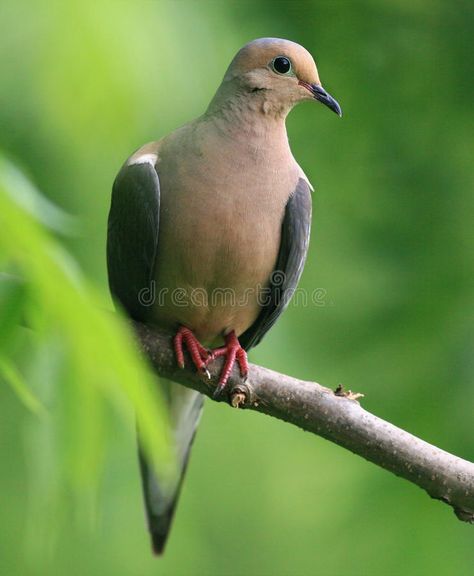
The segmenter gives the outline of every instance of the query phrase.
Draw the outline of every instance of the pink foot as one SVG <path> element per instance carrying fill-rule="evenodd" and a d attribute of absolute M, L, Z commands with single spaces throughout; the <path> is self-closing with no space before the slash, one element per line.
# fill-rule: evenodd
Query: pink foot
<path fill-rule="evenodd" d="M 206 365 L 218 357 L 225 356 L 225 361 L 219 380 L 218 384 L 214 392 L 213 396 L 218 397 L 226 385 L 235 363 L 236 361 L 238 363 L 241 377 L 245 379 L 247 377 L 249 368 L 246 351 L 242 348 L 234 331 L 231 331 L 225 338 L 225 346 L 212 350 L 211 354 L 206 362 Z"/>
<path fill-rule="evenodd" d="M 211 357 L 211 352 L 202 346 L 190 329 L 183 326 L 181 326 L 178 330 L 174 338 L 174 349 L 177 362 L 179 367 L 183 369 L 185 365 L 184 360 L 184 352 L 183 345 L 185 345 L 197 370 L 201 373 L 206 375 L 209 380 L 210 378 L 210 374 L 207 368 L 207 363 Z"/>

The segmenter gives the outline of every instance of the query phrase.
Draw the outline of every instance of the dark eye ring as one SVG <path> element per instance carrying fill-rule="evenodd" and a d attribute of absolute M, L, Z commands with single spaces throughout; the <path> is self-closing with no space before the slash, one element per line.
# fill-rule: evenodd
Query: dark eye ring
<path fill-rule="evenodd" d="M 272 62 L 272 67 L 275 72 L 279 74 L 287 74 L 292 71 L 291 61 L 287 58 L 283 56 L 277 56 Z"/>

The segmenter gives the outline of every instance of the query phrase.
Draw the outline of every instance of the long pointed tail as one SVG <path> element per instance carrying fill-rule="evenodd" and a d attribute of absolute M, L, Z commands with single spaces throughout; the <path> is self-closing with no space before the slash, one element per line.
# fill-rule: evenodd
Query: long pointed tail
<path fill-rule="evenodd" d="M 149 465 L 141 449 L 139 449 L 140 468 L 146 513 L 154 554 L 162 554 L 168 537 L 186 469 L 191 448 L 202 411 L 204 396 L 199 393 L 172 382 L 160 380 L 169 402 L 170 419 L 172 424 L 177 456 L 180 470 L 173 485 L 161 483 Z"/>

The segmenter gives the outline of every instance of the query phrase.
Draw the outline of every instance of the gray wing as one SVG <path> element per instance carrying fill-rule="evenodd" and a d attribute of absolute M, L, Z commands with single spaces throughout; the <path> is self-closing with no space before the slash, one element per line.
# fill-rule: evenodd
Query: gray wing
<path fill-rule="evenodd" d="M 107 263 L 110 288 L 112 295 L 135 320 L 144 320 L 148 314 L 155 267 L 159 226 L 160 190 L 158 174 L 151 161 L 123 166 L 113 185 L 112 200 L 108 223 L 107 252 Z"/>
<path fill-rule="evenodd" d="M 118 300 L 127 313 L 136 320 L 146 321 L 153 294 L 152 285 L 157 255 L 160 205 L 160 188 L 157 170 L 150 161 L 123 166 L 114 183 L 108 224 L 107 261 L 110 289 L 114 299 Z M 140 466 L 146 513 L 154 551 L 158 554 L 162 553 L 169 533 L 186 468 L 190 451 L 201 413 L 204 397 L 198 392 L 182 387 L 178 384 L 160 379 L 160 386 L 167 403 L 180 472 L 173 485 L 161 482 L 148 464 L 143 452 L 139 448 Z"/>
<path fill-rule="evenodd" d="M 284 218 L 282 224 L 280 248 L 276 266 L 271 278 L 268 302 L 263 308 L 257 319 L 239 338 L 241 345 L 247 350 L 257 345 L 283 312 L 286 308 L 297 286 L 303 270 L 309 245 L 311 218 L 311 194 L 309 186 L 306 180 L 300 178 L 297 185 L 286 206 Z"/>

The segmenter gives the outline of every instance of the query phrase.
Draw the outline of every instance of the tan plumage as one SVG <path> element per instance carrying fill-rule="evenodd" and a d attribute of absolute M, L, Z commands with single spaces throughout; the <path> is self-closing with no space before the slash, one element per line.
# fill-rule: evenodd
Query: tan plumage
<path fill-rule="evenodd" d="M 164 302 L 153 311 L 153 320 L 160 325 L 173 328 L 178 324 L 189 326 L 201 342 L 214 345 L 222 341 L 222 336 L 233 329 L 239 336 L 255 321 L 260 311 L 258 290 L 267 286 L 278 255 L 281 227 L 285 206 L 300 177 L 306 178 L 294 159 L 289 146 L 284 119 L 296 101 L 313 98 L 306 88 L 298 85 L 298 74 L 311 83 L 320 83 L 316 68 L 310 53 L 296 43 L 275 39 L 263 39 L 252 42 L 241 49 L 232 62 L 216 95 L 204 115 L 155 143 L 148 144 L 134 154 L 128 163 L 136 162 L 149 153 L 156 155 L 156 165 L 160 180 L 161 200 L 160 228 L 155 276 L 156 287 L 168 289 Z M 268 66 L 271 60 L 282 53 L 293 60 L 296 76 L 291 78 L 277 76 Z M 173 303 L 171 295 L 186 291 L 186 299 L 195 293 L 199 306 L 183 306 L 181 301 Z M 228 294 L 227 289 L 232 289 L 233 298 L 219 298 L 219 289 Z M 249 95 L 247 85 L 262 89 Z"/>

